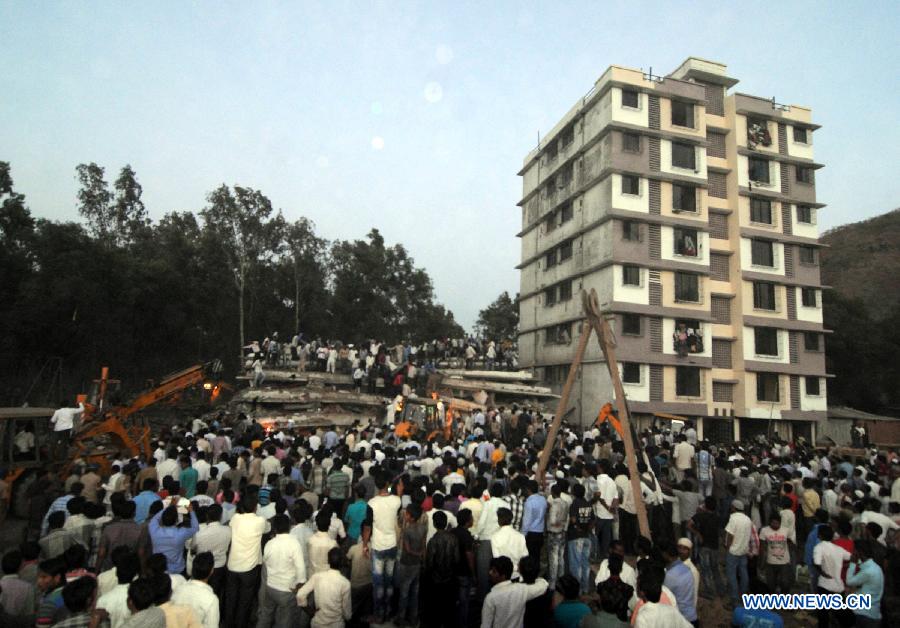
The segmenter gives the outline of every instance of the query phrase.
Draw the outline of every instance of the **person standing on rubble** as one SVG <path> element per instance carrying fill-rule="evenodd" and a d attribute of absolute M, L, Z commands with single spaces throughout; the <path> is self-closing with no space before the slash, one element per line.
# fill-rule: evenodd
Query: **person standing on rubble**
<path fill-rule="evenodd" d="M 305 373 L 309 356 L 309 344 L 307 343 L 299 347 L 297 353 L 298 360 L 297 371 L 299 373 Z"/>
<path fill-rule="evenodd" d="M 76 419 L 82 415 L 84 411 L 84 404 L 80 402 L 77 408 L 67 407 L 65 403 L 61 401 L 58 408 L 51 417 L 50 422 L 54 430 L 53 434 L 54 438 L 53 442 L 54 450 L 58 455 L 55 457 L 62 457 L 70 441 Z"/>
<path fill-rule="evenodd" d="M 253 385 L 254 388 L 260 388 L 265 379 L 265 376 L 263 368 L 263 364 L 261 359 L 258 355 L 253 362 L 252 367 L 254 372 Z"/>

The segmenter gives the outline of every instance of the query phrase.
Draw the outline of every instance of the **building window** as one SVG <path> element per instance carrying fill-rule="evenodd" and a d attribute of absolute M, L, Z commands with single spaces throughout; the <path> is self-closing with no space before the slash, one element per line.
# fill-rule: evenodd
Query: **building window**
<path fill-rule="evenodd" d="M 564 242 L 559 246 L 558 259 L 558 264 L 571 258 L 573 251 L 573 241 L 571 239 Z"/>
<path fill-rule="evenodd" d="M 765 199 L 755 198 L 750 198 L 750 218 L 751 222 L 772 225 L 772 212 L 771 201 Z"/>
<path fill-rule="evenodd" d="M 816 352 L 820 351 L 820 336 L 818 333 L 810 332 L 804 332 L 804 350 L 812 352 Z"/>
<path fill-rule="evenodd" d="M 626 384 L 641 384 L 641 371 L 640 364 L 636 363 L 624 362 L 622 364 L 622 382 Z"/>
<path fill-rule="evenodd" d="M 700 322 L 696 320 L 677 319 L 675 322 L 675 330 L 673 334 L 673 350 L 682 357 L 691 354 L 703 353 L 704 349 L 702 328 Z"/>
<path fill-rule="evenodd" d="M 675 279 L 675 301 L 680 302 L 691 302 L 696 303 L 700 301 L 699 284 L 699 275 L 692 273 L 675 272 L 674 281 Z"/>
<path fill-rule="evenodd" d="M 641 236 L 640 223 L 636 221 L 627 220 L 622 222 L 623 228 L 623 240 L 632 241 L 637 242 L 641 240 Z"/>
<path fill-rule="evenodd" d="M 571 203 L 568 203 L 562 207 L 560 211 L 560 224 L 564 224 L 573 218 L 573 208 Z"/>
<path fill-rule="evenodd" d="M 622 194 L 639 195 L 640 193 L 640 178 L 635 175 L 622 175 Z"/>
<path fill-rule="evenodd" d="M 695 149 L 694 145 L 675 142 L 672 143 L 672 166 L 692 170 L 696 169 Z"/>
<path fill-rule="evenodd" d="M 671 121 L 673 125 L 690 128 L 694 128 L 694 105 L 688 102 L 672 100 L 671 103 L 671 110 L 672 112 Z"/>
<path fill-rule="evenodd" d="M 639 92 L 634 90 L 630 90 L 622 89 L 622 106 L 624 107 L 639 108 Z"/>
<path fill-rule="evenodd" d="M 673 210 L 680 211 L 693 212 L 697 212 L 696 193 L 696 188 L 692 186 L 677 184 L 672 184 Z"/>
<path fill-rule="evenodd" d="M 751 263 L 756 266 L 775 267 L 774 256 L 774 244 L 772 241 L 759 239 L 751 239 Z"/>
<path fill-rule="evenodd" d="M 696 229 L 678 228 L 674 228 L 674 254 L 682 256 L 698 257 L 698 233 Z"/>
<path fill-rule="evenodd" d="M 779 355 L 778 348 L 778 331 L 776 328 L 762 327 L 754 327 L 755 355 L 776 357 Z"/>
<path fill-rule="evenodd" d="M 545 367 L 544 372 L 544 381 L 549 384 L 561 384 L 565 382 L 567 378 L 569 370 L 569 365 L 554 365 Z"/>
<path fill-rule="evenodd" d="M 623 273 L 623 285 L 640 286 L 641 282 L 641 271 L 640 267 L 631 265 L 625 265 L 622 267 Z"/>
<path fill-rule="evenodd" d="M 676 369 L 676 395 L 682 397 L 700 397 L 700 369 L 696 367 L 677 366 Z"/>
<path fill-rule="evenodd" d="M 813 224 L 813 211 L 811 206 L 803 205 L 798 205 L 796 209 L 797 211 L 797 222 L 807 224 Z"/>
<path fill-rule="evenodd" d="M 546 307 L 553 306 L 556 302 L 556 295 L 557 291 L 555 286 L 553 286 L 544 290 L 544 303 Z"/>
<path fill-rule="evenodd" d="M 570 125 L 560 133 L 560 144 L 563 149 L 573 142 L 574 142 L 575 130 L 574 125 Z"/>
<path fill-rule="evenodd" d="M 813 376 L 805 376 L 805 392 L 807 396 L 820 396 L 820 378 Z"/>
<path fill-rule="evenodd" d="M 641 149 L 641 136 L 637 133 L 624 132 L 623 135 L 623 151 L 630 152 L 639 153 Z"/>
<path fill-rule="evenodd" d="M 622 314 L 622 333 L 625 335 L 630 335 L 641 336 L 641 316 L 636 314 Z"/>
<path fill-rule="evenodd" d="M 769 161 L 764 159 L 756 158 L 749 158 L 748 163 L 748 170 L 749 178 L 752 182 L 768 184 L 770 182 Z"/>
<path fill-rule="evenodd" d="M 796 178 L 797 182 L 808 184 L 812 184 L 814 181 L 813 169 L 808 167 L 796 166 Z"/>
<path fill-rule="evenodd" d="M 548 144 L 545 149 L 545 155 L 547 162 L 551 162 L 557 157 L 558 151 L 557 152 L 558 145 L 556 141 L 553 141 Z"/>
<path fill-rule="evenodd" d="M 572 281 L 565 281 L 559 285 L 559 296 L 558 298 L 559 302 L 567 301 L 572 298 Z"/>
<path fill-rule="evenodd" d="M 558 227 L 557 220 L 557 213 L 553 212 L 547 216 L 545 220 L 545 230 L 548 234 L 554 231 Z"/>
<path fill-rule="evenodd" d="M 571 340 L 571 323 L 564 323 L 546 328 L 545 335 L 545 344 L 570 344 Z"/>
<path fill-rule="evenodd" d="M 799 248 L 799 256 L 800 262 L 804 264 L 815 265 L 817 261 L 816 249 L 814 247 L 801 245 L 797 248 Z"/>
<path fill-rule="evenodd" d="M 803 307 L 809 307 L 814 308 L 818 307 L 816 289 L 812 288 L 801 288 L 801 301 Z"/>
<path fill-rule="evenodd" d="M 545 256 L 545 271 L 550 269 L 558 263 L 557 256 L 557 249 L 555 248 L 547 252 Z"/>
<path fill-rule="evenodd" d="M 757 400 L 763 402 L 779 402 L 780 398 L 779 391 L 779 378 L 777 373 L 756 373 L 757 389 Z"/>
<path fill-rule="evenodd" d="M 808 131 L 806 128 L 793 126 L 793 138 L 795 142 L 799 143 L 808 144 Z"/>
<path fill-rule="evenodd" d="M 753 282 L 753 297 L 754 309 L 775 311 L 776 307 L 775 290 L 775 284 L 766 282 Z"/>

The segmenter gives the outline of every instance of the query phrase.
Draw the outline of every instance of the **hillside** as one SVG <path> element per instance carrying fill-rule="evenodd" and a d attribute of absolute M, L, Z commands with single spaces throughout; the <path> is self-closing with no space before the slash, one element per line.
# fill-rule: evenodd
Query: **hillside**
<path fill-rule="evenodd" d="M 860 298 L 873 319 L 882 320 L 888 317 L 900 302 L 900 207 L 885 214 L 867 220 L 838 227 L 823 234 L 820 241 L 829 246 L 821 251 L 821 274 L 823 284 L 832 286 L 837 293 L 846 298 Z"/>

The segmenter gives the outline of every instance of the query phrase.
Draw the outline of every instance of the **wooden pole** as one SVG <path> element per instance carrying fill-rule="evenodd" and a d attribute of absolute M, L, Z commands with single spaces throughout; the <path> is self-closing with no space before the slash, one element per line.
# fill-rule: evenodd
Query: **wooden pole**
<path fill-rule="evenodd" d="M 540 456 L 536 476 L 541 486 L 545 486 L 545 474 L 551 453 L 555 445 L 556 438 L 564 415 L 566 411 L 570 394 L 579 368 L 590 337 L 592 327 L 586 319 L 582 324 L 581 334 L 571 366 L 558 403 L 556 412 L 548 433 L 545 445 Z"/>
<path fill-rule="evenodd" d="M 621 380 L 615 353 L 615 345 L 612 332 L 606 319 L 601 315 L 596 291 L 591 289 L 590 295 L 583 291 L 582 293 L 586 314 L 591 326 L 597 332 L 598 340 L 605 359 L 614 388 L 616 405 L 618 412 L 618 418 L 622 428 L 622 437 L 625 445 L 626 461 L 628 467 L 641 536 L 651 538 L 645 503 L 642 498 L 635 450 L 631 432 L 629 416 L 625 396 L 624 388 Z"/>

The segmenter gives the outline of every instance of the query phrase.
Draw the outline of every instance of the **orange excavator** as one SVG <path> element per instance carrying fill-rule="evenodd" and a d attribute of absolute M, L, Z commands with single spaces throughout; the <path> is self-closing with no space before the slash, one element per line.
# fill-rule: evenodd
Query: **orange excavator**
<path fill-rule="evenodd" d="M 78 396 L 78 402 L 84 404 L 84 412 L 69 449 L 65 466 L 67 470 L 76 460 L 99 465 L 104 472 L 109 472 L 109 455 L 114 451 L 126 451 L 133 456 L 142 455 L 150 457 L 152 451 L 150 440 L 150 429 L 146 421 L 137 419 L 134 415 L 152 405 L 172 398 L 193 386 L 201 385 L 212 403 L 220 394 L 224 384 L 218 381 L 222 369 L 221 361 L 215 360 L 204 364 L 195 366 L 167 375 L 149 389 L 141 393 L 128 403 L 113 405 L 108 400 L 109 392 L 120 382 L 109 378 L 109 367 L 103 367 L 89 394 Z M 112 449 L 108 447 L 95 448 L 95 440 L 100 437 L 112 438 Z"/>
<path fill-rule="evenodd" d="M 594 423 L 594 427 L 598 427 L 605 422 L 609 422 L 610 424 L 621 437 L 623 437 L 623 431 L 622 426 L 614 411 L 612 404 L 608 402 L 602 406 Z"/>

